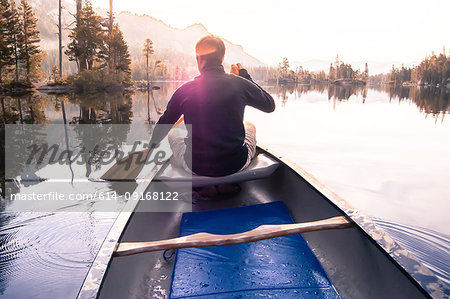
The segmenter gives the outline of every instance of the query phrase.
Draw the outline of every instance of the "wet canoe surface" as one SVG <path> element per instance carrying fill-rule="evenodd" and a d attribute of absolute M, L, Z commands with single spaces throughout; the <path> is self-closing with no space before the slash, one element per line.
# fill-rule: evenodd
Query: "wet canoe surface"
<path fill-rule="evenodd" d="M 191 248 L 177 250 L 172 276 L 169 298 L 187 298 L 191 297 L 218 298 L 228 298 L 232 297 L 245 298 L 263 297 L 296 298 L 339 298 L 328 276 L 306 242 L 300 234 L 287 236 L 239 245 Z M 188 213 L 182 215 L 180 230 L 180 237 L 201 232 L 206 232 L 214 234 L 231 234 L 244 232 L 265 224 L 284 224 L 293 223 L 292 217 L 283 202 L 279 201 L 270 203 L 234 208 Z"/>

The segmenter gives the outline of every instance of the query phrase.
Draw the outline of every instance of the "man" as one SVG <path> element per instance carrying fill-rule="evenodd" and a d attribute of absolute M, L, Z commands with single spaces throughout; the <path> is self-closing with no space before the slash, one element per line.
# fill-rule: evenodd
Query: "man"
<path fill-rule="evenodd" d="M 178 130 L 172 130 L 169 136 L 169 143 L 173 152 L 173 164 L 198 175 L 211 176 L 225 176 L 236 172 L 248 166 L 256 150 L 256 131 L 254 125 L 243 122 L 245 105 L 249 105 L 266 112 L 274 112 L 275 106 L 273 98 L 257 84 L 253 82 L 249 74 L 240 64 L 232 65 L 232 74 L 226 74 L 222 65 L 225 52 L 225 45 L 221 39 L 212 35 L 200 38 L 195 47 L 196 57 L 200 75 L 177 89 L 168 103 L 165 113 L 160 117 L 152 137 L 151 144 L 158 144 L 169 131 L 170 126 L 158 126 L 158 124 L 173 125 L 183 114 L 185 124 L 191 124 L 188 134 L 189 138 L 185 138 Z M 184 158 L 192 156 L 192 160 Z"/>

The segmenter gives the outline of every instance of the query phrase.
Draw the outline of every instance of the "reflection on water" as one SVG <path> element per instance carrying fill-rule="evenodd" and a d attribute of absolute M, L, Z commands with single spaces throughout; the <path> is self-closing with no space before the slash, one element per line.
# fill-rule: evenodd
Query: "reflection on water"
<path fill-rule="evenodd" d="M 448 187 L 450 162 L 447 158 L 450 148 L 450 141 L 447 137 L 450 130 L 450 120 L 445 117 L 449 111 L 448 92 L 437 92 L 431 89 L 408 88 L 411 98 L 404 96 L 405 88 L 393 89 L 381 89 L 323 86 L 319 89 L 308 86 L 282 88 L 268 87 L 278 98 L 276 113 L 265 115 L 253 109 L 246 110 L 246 119 L 254 122 L 258 129 L 258 141 L 300 165 L 366 215 L 412 228 L 401 234 L 395 234 L 401 244 L 409 243 L 409 248 L 416 246 L 413 254 L 424 250 L 421 238 L 429 238 L 428 247 L 432 250 L 434 237 L 443 240 L 448 244 L 450 232 L 450 222 L 448 216 L 450 191 Z M 448 261 L 431 254 L 417 254 L 419 258 L 444 280 L 449 276 Z M 418 236 L 417 226 L 426 228 L 430 233 Z M 440 247 L 449 256 L 449 248 Z M 441 262 L 448 266 L 440 268 Z"/>
<path fill-rule="evenodd" d="M 281 100 L 283 106 L 287 101 L 290 95 L 296 98 L 300 98 L 303 94 L 307 94 L 311 92 L 319 92 L 323 94 L 327 94 L 328 100 L 335 102 L 347 101 L 352 97 L 357 97 L 363 104 L 366 101 L 368 90 L 377 91 L 381 93 L 385 93 L 388 97 L 389 101 L 403 101 L 415 103 L 420 111 L 435 116 L 441 115 L 443 116 L 450 111 L 449 91 L 435 88 L 425 88 L 398 86 L 376 86 L 372 87 L 362 86 L 313 85 L 303 85 L 290 84 L 281 86 L 273 86 L 269 87 L 271 93 Z"/>
<path fill-rule="evenodd" d="M 69 205 L 57 213 L 17 213 L 9 201 L 2 200 L 0 216 L 0 296 L 19 298 L 75 298 L 91 263 L 123 204 L 121 200 L 117 202 L 116 213 L 110 201 L 106 213 L 104 207 L 99 207 L 100 202 Z M 167 94 L 174 90 L 169 85 L 163 87 L 158 95 L 141 93 L 136 95 L 126 94 L 101 94 L 80 96 L 72 95 L 52 95 L 34 94 L 21 97 L 1 97 L 1 108 L 0 123 L 26 124 L 17 127 L 17 141 L 8 140 L 15 155 L 23 157 L 29 156 L 25 145 L 32 143 L 41 144 L 47 137 L 44 127 L 25 125 L 28 124 L 103 124 L 95 127 L 97 131 L 87 130 L 80 126 L 74 126 L 67 130 L 57 130 L 55 138 L 63 148 L 74 150 L 82 146 L 89 148 L 89 145 L 109 142 L 118 145 L 133 137 L 133 132 L 116 130 L 127 126 L 113 127 L 104 124 L 155 123 L 167 101 Z M 99 167 L 94 161 L 102 154 L 91 148 L 89 155 L 94 163 L 81 165 L 50 165 L 45 162 L 34 168 L 18 164 L 8 168 L 8 178 L 19 178 L 7 185 L 2 179 L 2 192 L 7 188 L 7 195 L 19 192 L 43 192 L 56 191 L 68 194 L 82 193 L 107 192 L 113 190 L 118 194 L 135 189 L 136 183 L 99 183 L 87 182 L 85 178 L 94 176 Z M 59 183 L 39 181 L 55 174 L 64 181 Z M 4 145 L 2 141 L 2 165 L 4 165 Z M 1 178 L 6 177 L 2 166 Z M 117 128 L 113 133 L 105 131 Z M 5 131 L 1 130 L 3 140 Z M 102 141 L 99 137 L 108 138 Z"/>
<path fill-rule="evenodd" d="M 386 229 L 403 245 L 448 283 L 449 270 L 448 251 L 450 228 L 447 214 L 449 193 L 448 187 L 450 163 L 446 158 L 450 149 L 450 142 L 447 137 L 450 129 L 450 120 L 444 116 L 450 111 L 448 92 L 432 89 L 421 89 L 408 87 L 384 88 L 290 85 L 286 86 L 267 86 L 268 91 L 276 97 L 277 107 L 275 113 L 265 114 L 251 108 L 246 111 L 246 119 L 257 124 L 259 141 L 293 160 L 365 213 L 375 218 L 378 224 Z M 116 216 L 118 212 L 104 213 L 97 206 L 87 205 L 81 208 L 87 212 L 33 213 L 14 213 L 2 200 L 0 218 L 0 295 L 11 297 L 73 297 L 77 293 L 90 264 Z M 181 83 L 163 83 L 160 90 L 130 94 L 58 95 L 31 94 L 19 97 L 1 96 L 0 123 L 33 124 L 151 124 L 157 121 L 172 94 Z M 45 177 L 45 171 L 27 168 L 10 169 L 15 177 L 20 177 L 22 182 L 8 185 L 12 192 L 28 189 L 48 188 L 45 182 L 28 185 L 23 178 L 34 178 L 38 175 Z M 79 184 L 66 182 L 58 188 L 69 190 L 83 190 L 90 192 L 116 187 L 89 183 Z M 63 178 L 86 178 L 98 170 L 66 167 L 58 171 Z M 87 132 L 75 131 L 79 144 L 88 144 L 95 137 Z M 42 133 L 26 131 L 28 141 L 38 141 Z M 130 132 L 125 132 L 113 142 L 119 144 L 130 136 Z M 22 143 L 17 142 L 17 153 L 27 154 Z M 4 159 L 3 143 L 0 158 Z M 2 180 L 2 192 L 6 186 Z M 416 226 L 425 227 L 419 231 Z"/>
<path fill-rule="evenodd" d="M 68 123 L 75 124 L 104 124 L 108 123 L 121 124 L 135 123 L 138 121 L 155 122 L 161 114 L 171 95 L 181 83 L 160 83 L 161 90 L 146 92 L 106 94 L 68 95 L 59 95 L 31 94 L 19 97 L 11 96 L 0 96 L 1 106 L 0 122 L 9 124 L 16 123 L 33 124 L 64 123 L 64 113 Z M 410 102 L 416 104 L 420 111 L 426 114 L 438 115 L 450 112 L 449 91 L 433 88 L 423 88 L 396 86 L 376 87 L 354 86 L 318 85 L 302 85 L 290 84 L 288 85 L 266 87 L 269 91 L 285 104 L 290 96 L 294 95 L 299 98 L 310 93 L 315 92 L 327 95 L 328 100 L 340 102 L 346 101 L 355 96 L 361 99 L 361 103 L 365 103 L 369 90 L 386 94 L 385 99 Z M 62 109 L 64 102 L 66 109 Z"/>
<path fill-rule="evenodd" d="M 395 98 L 400 100 L 411 101 L 416 104 L 418 108 L 422 111 L 427 114 L 431 114 L 434 116 L 442 115 L 443 116 L 450 111 L 449 93 L 447 89 L 444 93 L 442 90 L 434 88 L 411 88 L 400 86 L 395 87 L 391 86 L 387 89 L 391 99 Z"/>

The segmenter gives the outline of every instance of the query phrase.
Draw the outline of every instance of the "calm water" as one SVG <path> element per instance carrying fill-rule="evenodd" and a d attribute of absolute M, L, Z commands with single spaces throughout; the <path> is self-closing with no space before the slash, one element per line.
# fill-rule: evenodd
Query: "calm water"
<path fill-rule="evenodd" d="M 245 119 L 256 123 L 258 141 L 300 165 L 356 207 L 373 219 L 449 285 L 450 265 L 450 222 L 448 217 L 450 192 L 450 161 L 447 156 L 450 151 L 449 95 L 430 90 L 420 91 L 414 88 L 384 89 L 363 89 L 301 86 L 277 87 L 266 87 L 276 97 L 277 109 L 273 114 L 266 114 L 248 107 Z M 68 211 L 55 213 L 14 213 L 9 205 L 2 201 L 0 217 L 0 294 L 6 297 L 75 297 L 97 251 L 118 213 L 104 212 L 94 204 L 81 207 L 87 212 L 77 213 Z M 115 123 L 137 124 L 154 123 L 164 108 L 170 96 L 180 83 L 165 83 L 152 96 L 138 92 L 132 95 L 51 96 L 38 94 L 16 98 L 2 97 L 1 116 L 8 123 L 63 124 L 65 115 L 67 122 L 76 124 Z M 78 182 L 61 182 L 61 189 L 82 191 L 106 190 L 111 187 L 95 183 Z M 86 177 L 86 171 L 75 169 L 74 174 L 67 167 L 58 171 L 81 180 Z M 18 184 L 13 192 L 33 188 L 44 190 L 48 186 L 45 182 L 34 185 Z M 16 176 L 23 177 L 30 170 L 19 170 Z M 44 174 L 49 169 L 40 169 L 37 174 Z M 121 203 L 117 203 L 117 210 L 121 209 Z"/>

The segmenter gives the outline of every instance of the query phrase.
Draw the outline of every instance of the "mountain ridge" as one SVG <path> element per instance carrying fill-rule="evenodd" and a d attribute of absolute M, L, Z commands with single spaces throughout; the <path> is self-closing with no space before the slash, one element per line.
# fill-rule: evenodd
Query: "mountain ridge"
<path fill-rule="evenodd" d="M 174 63 L 183 62 L 183 66 L 195 69 L 194 45 L 204 35 L 211 34 L 207 28 L 201 23 L 195 23 L 183 28 L 177 28 L 148 14 L 140 14 L 124 11 L 115 14 L 115 19 L 124 33 L 124 37 L 129 46 L 132 59 L 139 61 L 141 57 L 141 49 L 146 38 L 151 38 L 154 43 L 155 52 L 165 52 L 176 53 L 171 56 L 161 55 L 167 60 L 174 55 L 178 57 Z M 41 49 L 54 53 L 58 49 L 57 30 L 56 23 L 58 14 L 57 3 L 40 0 L 30 0 L 38 20 L 38 28 L 41 33 Z M 270 66 L 245 51 L 242 45 L 235 44 L 223 37 L 226 48 L 225 65 L 229 66 L 231 63 L 240 62 L 245 66 Z M 334 60 L 329 61 L 321 59 L 311 59 L 304 61 L 290 61 L 291 69 L 295 69 L 300 66 L 311 71 L 323 71 L 328 72 L 329 66 Z M 386 73 L 390 71 L 393 63 L 397 69 L 403 65 L 410 67 L 421 62 L 409 62 L 405 63 L 397 61 L 383 62 L 369 60 L 368 62 L 370 74 Z M 63 22 L 66 28 L 63 32 L 63 45 L 67 45 L 69 42 L 67 26 L 74 22 L 75 3 L 63 1 Z M 344 61 L 351 64 L 354 69 L 364 69 L 364 61 Z M 108 11 L 101 8 L 95 8 L 96 13 L 103 17 L 107 16 Z M 51 57 L 52 64 L 56 64 L 56 57 Z"/>
<path fill-rule="evenodd" d="M 119 12 L 114 15 L 115 19 L 122 31 L 125 39 L 135 60 L 139 60 L 139 51 L 133 48 L 142 48 L 146 38 L 150 38 L 154 43 L 155 51 L 164 51 L 164 49 L 175 50 L 184 56 L 188 55 L 193 59 L 191 64 L 195 64 L 195 60 L 194 47 L 196 42 L 205 35 L 211 34 L 203 24 L 199 23 L 195 23 L 184 28 L 176 28 L 166 23 L 147 14 L 141 15 L 129 12 Z M 52 3 L 40 0 L 30 0 L 31 3 L 38 19 L 38 28 L 41 33 L 41 49 L 51 51 L 58 48 L 57 31 L 56 23 L 58 14 L 56 2 Z M 224 38 L 222 38 L 226 46 L 225 64 L 240 62 L 245 65 L 250 66 L 265 66 L 265 63 L 245 52 L 242 46 L 235 44 Z M 76 9 L 74 3 L 63 1 L 63 22 L 68 25 L 74 22 L 73 15 Z M 95 8 L 96 13 L 102 17 L 106 17 L 108 12 L 107 10 L 100 8 Z M 69 41 L 68 34 L 70 34 L 67 29 L 63 31 L 63 44 L 66 45 Z"/>

